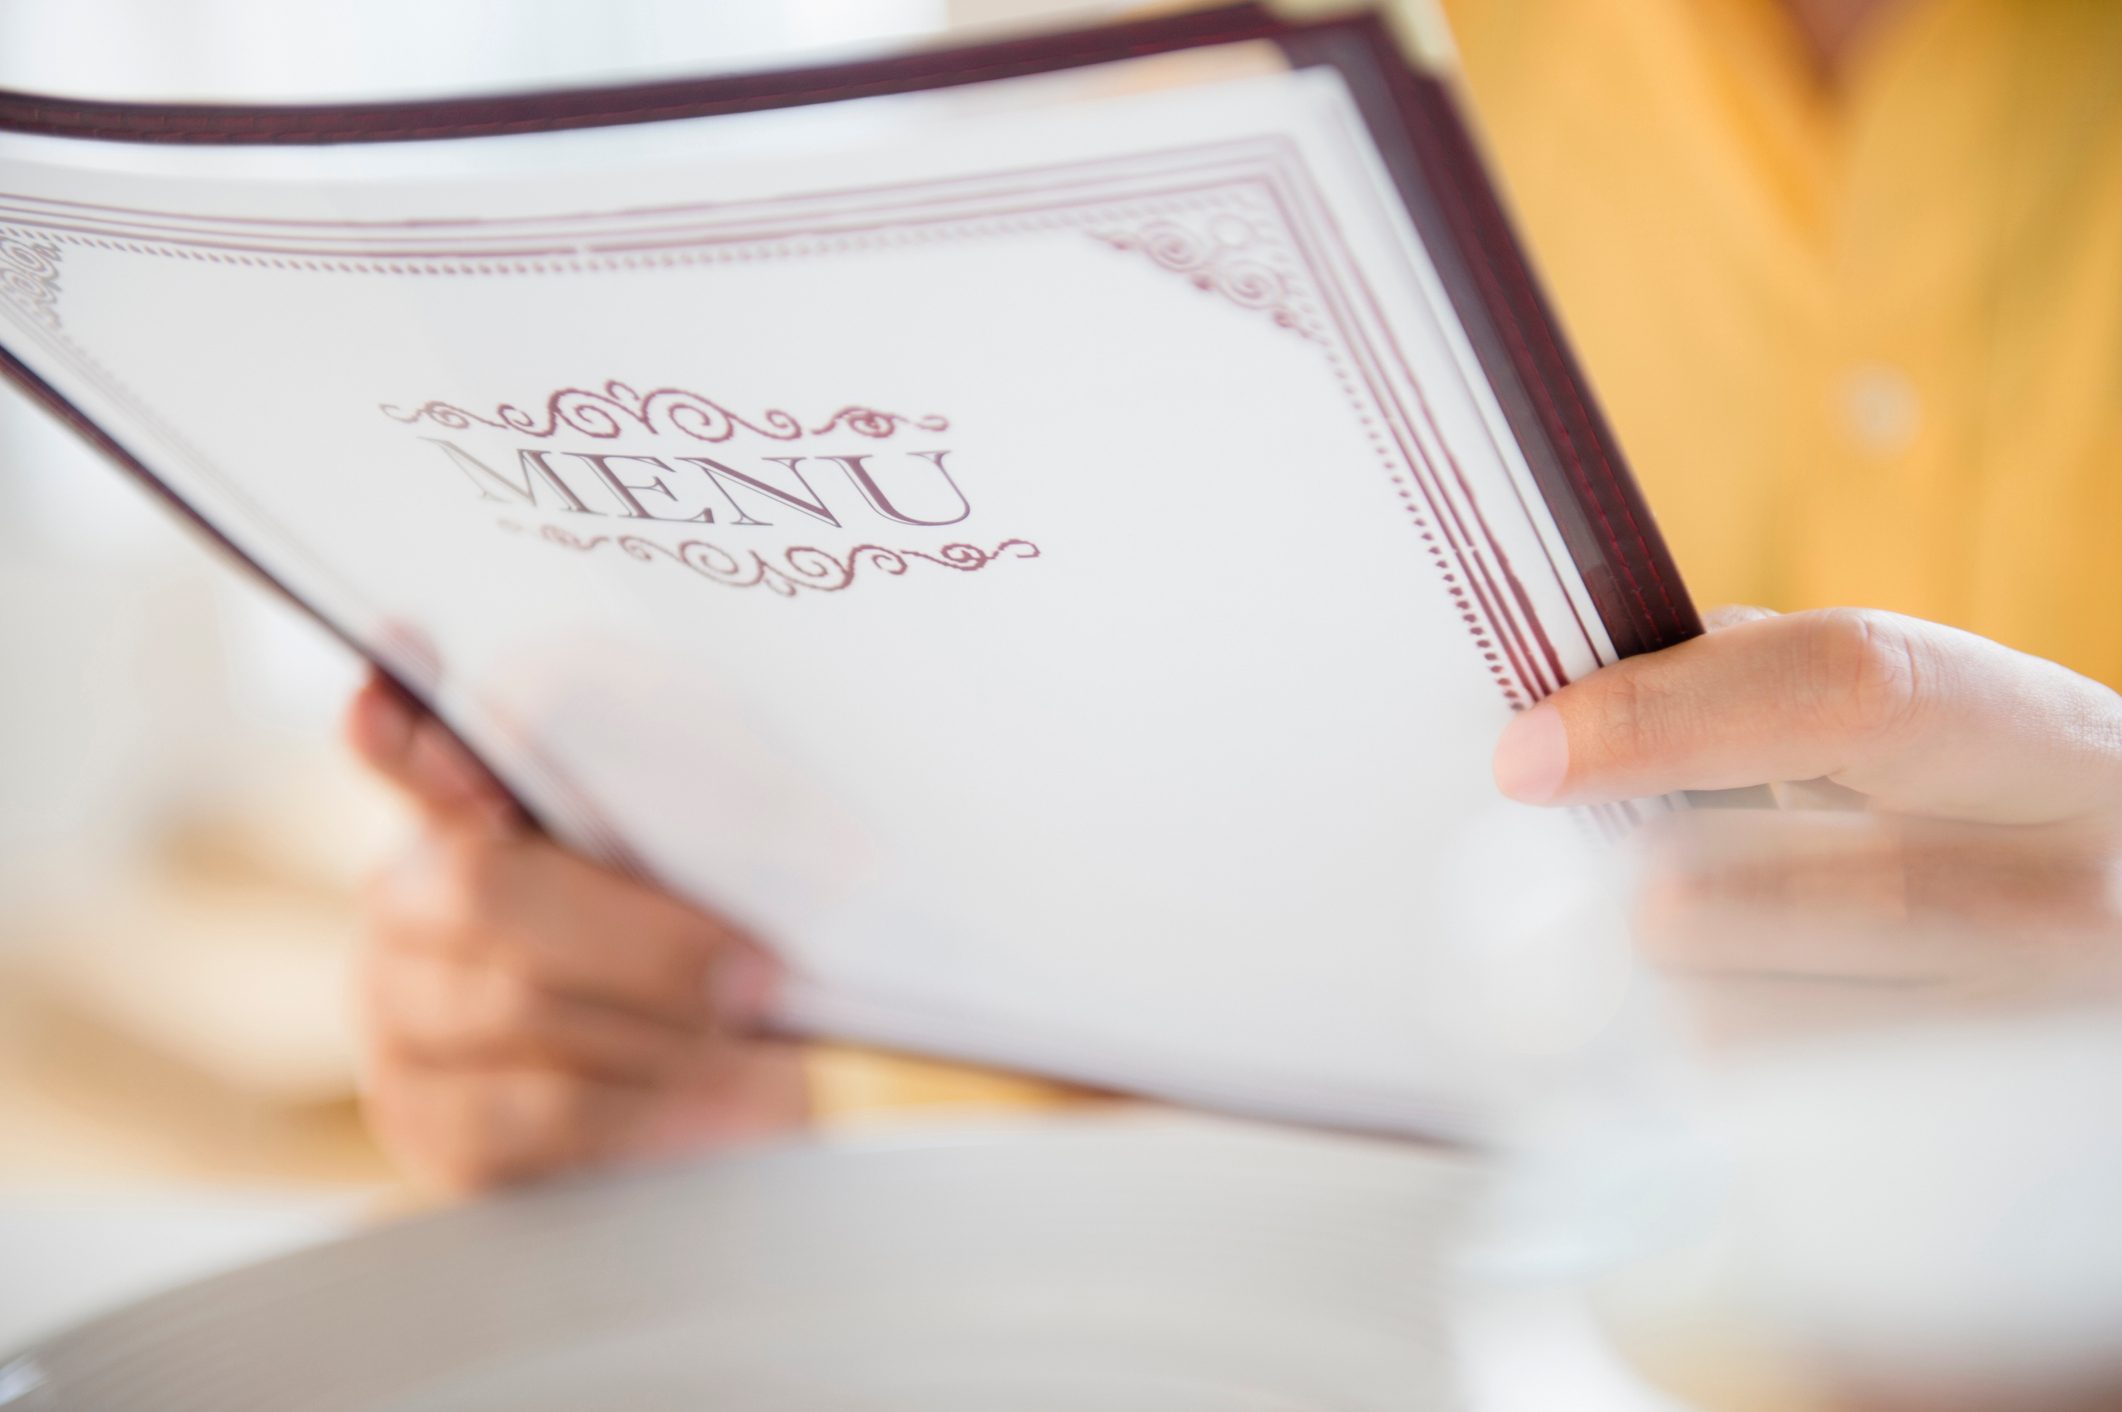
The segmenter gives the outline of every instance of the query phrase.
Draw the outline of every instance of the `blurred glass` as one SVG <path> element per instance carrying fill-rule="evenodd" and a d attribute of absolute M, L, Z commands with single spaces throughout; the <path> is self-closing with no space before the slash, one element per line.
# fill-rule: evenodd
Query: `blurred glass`
<path fill-rule="evenodd" d="M 2122 1121 L 2111 1099 L 2122 1079 L 2122 941 L 2113 840 L 2106 824 L 2002 828 L 1804 808 L 1675 814 L 1634 840 L 1633 935 L 1660 969 L 1639 974 L 1638 1024 L 1586 986 L 1585 1017 L 1610 1016 L 1615 1030 L 1523 1095 L 1504 1131 L 1502 1174 L 1485 1236 L 1468 1256 L 1478 1278 L 1549 1282 L 1579 1289 L 1624 1354 L 1687 1405 L 1741 1412 L 1806 1409 L 2016 1409 L 2114 1406 L 2122 1388 L 2122 1234 L 2112 1194 L 2122 1187 Z"/>

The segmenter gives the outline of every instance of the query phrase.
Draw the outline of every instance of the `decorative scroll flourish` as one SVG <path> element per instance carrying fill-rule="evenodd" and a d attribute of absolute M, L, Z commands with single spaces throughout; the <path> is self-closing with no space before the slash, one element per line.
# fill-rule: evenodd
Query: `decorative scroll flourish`
<path fill-rule="evenodd" d="M 405 424 L 425 421 L 457 431 L 478 425 L 544 439 L 563 431 L 596 439 L 614 439 L 631 427 L 657 435 L 674 432 L 702 442 L 725 442 L 745 431 L 782 442 L 843 428 L 862 436 L 877 439 L 891 437 L 902 425 L 936 433 L 949 429 L 949 420 L 939 415 L 912 417 L 857 404 L 846 406 L 823 421 L 811 426 L 784 409 L 768 408 L 754 417 L 745 416 L 704 395 L 677 387 L 662 387 L 643 393 L 620 380 L 610 380 L 600 390 L 565 388 L 551 394 L 537 413 L 514 404 L 499 404 L 489 416 L 442 400 L 431 400 L 412 408 L 380 403 L 379 411 Z"/>
<path fill-rule="evenodd" d="M 852 585 L 861 566 L 891 576 L 905 575 L 917 560 L 962 572 L 975 572 L 1003 558 L 1028 559 L 1041 557 L 1041 548 L 1026 539 L 1006 539 L 991 549 L 964 542 L 949 543 L 932 552 L 863 544 L 838 555 L 816 546 L 798 545 L 781 551 L 776 559 L 754 550 L 731 551 L 702 540 L 685 540 L 674 546 L 636 535 L 578 535 L 558 525 L 541 525 L 535 532 L 537 539 L 583 553 L 611 543 L 630 558 L 646 563 L 665 558 L 719 585 L 738 588 L 762 587 L 779 596 L 794 599 L 800 591 L 839 592 Z M 502 527 L 523 532 L 523 526 L 504 521 Z"/>
<path fill-rule="evenodd" d="M 58 307 L 61 249 L 56 243 L 30 237 L 15 231 L 0 230 L 0 295 L 34 322 L 56 331 L 61 323 Z"/>
<path fill-rule="evenodd" d="M 1092 228 L 1089 235 L 1116 250 L 1142 253 L 1161 269 L 1186 276 L 1197 289 L 1217 295 L 1243 309 L 1267 312 L 1274 323 L 1308 338 L 1314 337 L 1292 306 L 1292 290 L 1288 278 L 1265 261 L 1253 221 L 1227 211 L 1210 217 L 1197 226 L 1166 215 L 1132 226 Z"/>

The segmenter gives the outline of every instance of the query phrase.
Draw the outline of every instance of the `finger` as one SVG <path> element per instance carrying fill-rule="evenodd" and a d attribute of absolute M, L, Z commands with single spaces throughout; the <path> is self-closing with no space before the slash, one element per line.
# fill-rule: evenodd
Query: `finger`
<path fill-rule="evenodd" d="M 538 1066 L 434 1066 L 387 1053 L 372 1060 L 361 1100 L 370 1125 L 387 1151 L 403 1169 L 444 1190 L 471 1192 L 628 1159 L 666 1157 L 706 1147 L 785 1134 L 805 1121 L 809 1107 L 800 1049 L 787 1043 L 738 1045 L 681 1085 L 652 1088 L 608 1082 Z"/>
<path fill-rule="evenodd" d="M 373 1129 L 391 1157 L 416 1177 L 446 1190 L 472 1192 L 547 1177 L 608 1162 L 637 1146 L 654 1110 L 654 1092 L 636 1085 L 610 1083 L 536 1066 L 464 1069 L 430 1068 L 385 1056 L 377 1061 L 362 1101 Z"/>
<path fill-rule="evenodd" d="M 1905 812 L 2001 822 L 2035 822 L 2083 817 L 2122 805 L 2122 704 L 2110 690 L 2060 667 L 1963 632 L 1890 614 L 1831 610 L 1752 621 L 1601 669 L 1513 719 L 1498 744 L 1494 766 L 1500 789 L 1525 803 L 1579 803 L 1823 778 Z"/>
<path fill-rule="evenodd" d="M 640 1156 L 664 1156 L 785 1134 L 801 1126 L 810 1115 L 812 1105 L 803 1046 L 777 1041 L 742 1041 L 717 1049 L 708 1068 L 695 1073 L 649 1120 L 640 1136 Z"/>
<path fill-rule="evenodd" d="M 1706 1055 L 1829 1035 L 1875 1033 L 1884 1026 L 1967 1017 L 1980 1009 L 1967 996 L 1930 984 L 1857 983 L 1831 978 L 1766 973 L 1681 971 L 1668 973 L 1665 979 L 1691 1048 Z"/>
<path fill-rule="evenodd" d="M 1643 837 L 1635 930 L 1649 959 L 1672 969 L 1795 978 L 1847 980 L 1930 980 L 1939 964 L 1910 942 L 1906 872 L 1891 817 L 1865 814 L 1820 816 L 1769 812 L 1700 811 L 1655 825 Z"/>
<path fill-rule="evenodd" d="M 434 953 L 386 955 L 370 968 L 366 985 L 370 1032 L 378 1048 L 421 1064 L 458 1066 L 544 1066 L 616 1083 L 650 1084 L 668 1080 L 704 1065 L 723 1037 L 710 1025 L 687 1026 L 546 989 L 517 969 L 495 962 L 466 962 Z"/>
<path fill-rule="evenodd" d="M 346 742 L 365 765 L 395 782 L 404 767 L 416 714 L 409 700 L 380 674 L 372 669 L 348 704 L 344 722 Z"/>
<path fill-rule="evenodd" d="M 426 814 L 439 819 L 464 819 L 497 826 L 520 823 L 520 814 L 508 792 L 441 722 L 421 708 L 379 673 L 372 673 L 348 706 L 344 734 L 358 757 Z"/>
<path fill-rule="evenodd" d="M 383 944 L 412 949 L 433 949 L 468 960 L 496 960 L 557 993 L 622 1007 L 683 1026 L 712 1019 L 738 1027 L 756 1025 L 771 1004 L 779 973 L 769 957 L 724 922 L 532 835 L 497 840 L 472 829 L 432 833 L 378 879 L 372 899 Z"/>
<path fill-rule="evenodd" d="M 1665 966 L 1697 972 L 1942 986 L 1963 990 L 2026 992 L 2090 982 L 2122 971 L 2122 920 L 2111 876 L 2111 840 L 2078 827 L 2017 828 L 1864 814 L 1705 811 L 1673 818 L 1646 832 L 1638 929 L 1646 953 Z"/>

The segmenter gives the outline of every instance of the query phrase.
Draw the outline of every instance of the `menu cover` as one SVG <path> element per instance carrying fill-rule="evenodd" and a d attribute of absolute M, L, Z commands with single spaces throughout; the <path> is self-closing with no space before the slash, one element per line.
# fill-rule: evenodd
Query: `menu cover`
<path fill-rule="evenodd" d="M 382 667 L 459 732 L 557 838 L 734 916 L 787 958 L 786 1025 L 1322 1123 L 1433 1133 L 1465 1119 L 1466 1009 L 1452 958 L 1472 917 L 1454 841 L 1495 799 L 1487 757 L 1508 715 L 1602 664 L 1700 630 L 1671 560 L 1516 246 L 1444 85 L 1411 65 L 1375 15 L 1295 23 L 1251 4 L 819 68 L 606 88 L 328 107 L 139 106 L 0 94 L 0 348 L 9 375 Z M 1624 827 L 1626 808 L 1576 817 L 1574 827 Z"/>

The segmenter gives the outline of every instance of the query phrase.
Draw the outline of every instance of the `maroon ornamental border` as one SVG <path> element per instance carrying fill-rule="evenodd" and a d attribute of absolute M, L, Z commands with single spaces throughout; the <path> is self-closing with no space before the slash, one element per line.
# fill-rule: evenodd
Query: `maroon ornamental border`
<path fill-rule="evenodd" d="M 74 102 L 0 92 L 0 129 L 67 137 L 219 145 L 400 141 L 548 130 L 710 115 L 954 85 L 1245 40 L 1272 39 L 1298 64 L 1331 64 L 1348 82 L 1610 637 L 1623 656 L 1663 646 L 1701 631 L 1668 552 L 1555 324 L 1445 90 L 1406 67 L 1383 24 L 1370 15 L 1303 25 L 1283 23 L 1256 5 L 1241 5 L 1071 33 L 1050 34 L 824 68 L 613 88 L 423 102 L 301 107 L 245 107 Z M 129 454 L 10 356 L 0 356 L 0 368 L 197 521 L 198 517 Z"/>
<path fill-rule="evenodd" d="M 1068 164 L 1065 181 L 1049 171 L 1005 171 L 811 194 L 801 199 L 662 208 L 656 231 L 639 230 L 641 212 L 594 236 L 582 226 L 613 218 L 596 213 L 422 226 L 410 249 L 403 223 L 359 225 L 357 237 L 330 223 L 295 247 L 283 223 L 250 218 L 171 217 L 166 213 L 105 206 L 89 217 L 77 203 L 0 202 L 0 216 L 59 241 L 135 254 L 264 267 L 398 275 L 535 275 L 555 270 L 811 253 L 912 234 L 949 239 L 1032 226 L 1073 225 L 1115 248 L 1116 209 L 1160 211 L 1142 225 L 1182 230 L 1188 218 L 1212 224 L 1232 217 L 1244 198 L 1288 240 L 1336 338 L 1299 322 L 1291 309 L 1273 308 L 1274 319 L 1320 344 L 1483 657 L 1510 704 L 1518 708 L 1556 689 L 1564 676 L 1558 656 L 1464 474 L 1372 290 L 1289 142 L 1259 137 Z M 137 401 L 82 349 L 72 354 L 120 400 Z M 540 242 L 559 236 L 581 257 L 548 261 Z M 222 490 L 260 519 L 270 520 L 239 488 Z M 1166 269 L 1199 270 L 1198 262 L 1166 259 Z M 206 458 L 192 455 L 201 473 L 218 480 Z M 71 344 L 56 319 L 51 332 Z"/>
<path fill-rule="evenodd" d="M 423 101 L 278 106 L 93 102 L 0 91 L 0 130 L 134 142 L 237 145 L 407 141 L 610 125 L 758 110 L 967 84 L 1245 40 L 1272 40 L 1297 64 L 1331 64 L 1346 77 L 1439 270 L 1612 639 L 1623 656 L 1668 645 L 1702 631 L 1670 554 L 1568 349 L 1445 87 L 1408 67 L 1384 23 L 1370 13 L 1305 24 L 1284 20 L 1249 2 L 1073 31 L 1050 32 L 825 66 L 617 86 Z"/>

